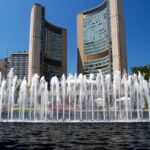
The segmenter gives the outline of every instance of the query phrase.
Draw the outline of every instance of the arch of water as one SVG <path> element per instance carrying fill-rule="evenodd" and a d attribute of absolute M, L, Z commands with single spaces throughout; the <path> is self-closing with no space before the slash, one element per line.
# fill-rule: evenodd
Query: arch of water
<path fill-rule="evenodd" d="M 90 74 L 89 78 L 81 74 L 79 76 L 75 75 L 74 76 L 70 75 L 67 78 L 63 75 L 60 82 L 57 77 L 53 77 L 50 82 L 50 88 L 48 88 L 48 84 L 43 77 L 39 78 L 39 77 L 36 73 L 32 78 L 32 83 L 31 87 L 28 87 L 26 79 L 24 79 L 21 81 L 16 78 L 18 77 L 14 75 L 13 69 L 11 69 L 6 79 L 2 79 L 1 72 L 0 75 L 0 121 L 39 122 L 103 122 L 118 121 L 116 122 L 125 121 L 150 121 L 150 82 L 146 81 L 143 76 L 139 73 L 138 75 L 128 75 L 124 73 L 121 78 L 120 72 L 115 72 L 112 82 L 110 74 L 104 77 L 100 70 L 95 79 L 93 74 Z"/>

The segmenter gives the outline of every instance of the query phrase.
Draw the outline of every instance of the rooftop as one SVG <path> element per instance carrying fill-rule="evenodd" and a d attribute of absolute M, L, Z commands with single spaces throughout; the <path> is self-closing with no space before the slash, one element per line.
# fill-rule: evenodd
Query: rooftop
<path fill-rule="evenodd" d="M 95 7 L 88 10 L 82 11 L 83 12 L 78 12 L 78 14 L 85 14 L 83 15 L 89 14 L 96 11 L 100 11 L 104 9 L 106 6 L 106 1 L 103 2 L 99 5 Z"/>

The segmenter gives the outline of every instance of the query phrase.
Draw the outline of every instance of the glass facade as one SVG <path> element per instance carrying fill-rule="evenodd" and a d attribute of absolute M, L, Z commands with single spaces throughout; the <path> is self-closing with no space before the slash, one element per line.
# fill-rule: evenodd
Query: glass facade
<path fill-rule="evenodd" d="M 103 73 L 105 75 L 109 73 L 109 68 L 110 70 L 109 65 L 109 56 L 107 56 L 99 59 L 88 61 L 84 63 L 85 73 L 86 75 L 87 73 L 87 75 L 91 73 L 95 73 L 95 74 L 99 72 L 97 71 L 101 70 Z"/>
<path fill-rule="evenodd" d="M 56 67 L 52 65 L 50 65 L 46 63 L 44 63 L 44 72 L 46 80 L 48 81 L 50 78 L 51 77 L 58 76 L 56 77 L 61 78 L 62 74 L 62 69 L 60 67 Z"/>
<path fill-rule="evenodd" d="M 45 36 L 45 54 L 48 58 L 53 59 L 60 61 L 61 60 L 62 44 L 62 35 L 54 32 L 50 30 L 46 29 Z"/>
<path fill-rule="evenodd" d="M 58 28 L 57 27 L 50 24 L 46 22 L 45 21 L 45 25 L 44 46 L 44 50 L 42 54 L 43 58 L 42 56 L 43 61 L 40 61 L 44 63 L 42 64 L 43 68 L 43 74 L 48 82 L 51 78 L 51 77 L 56 76 L 59 78 L 61 77 L 63 71 L 62 70 L 62 62 L 61 64 L 62 58 L 62 54 L 63 48 L 62 50 L 63 44 L 63 42 L 62 31 Z"/>
<path fill-rule="evenodd" d="M 113 75 L 115 71 L 119 71 L 122 73 L 124 72 L 124 68 L 127 72 L 127 63 L 126 48 L 125 31 L 125 27 L 123 7 L 123 0 L 104 0 L 100 5 L 94 8 L 81 12 L 80 11 L 77 15 L 77 48 L 78 54 L 77 71 L 79 75 L 81 73 L 86 75 L 87 77 L 91 73 L 93 73 L 96 77 L 97 71 L 98 73 L 100 69 L 104 75 L 109 74 L 110 74 L 112 79 L 113 79 Z"/>
<path fill-rule="evenodd" d="M 94 54 L 99 53 L 106 51 L 106 50 L 110 52 L 111 45 L 110 44 L 109 19 L 108 10 L 106 2 L 100 6 L 96 8 L 83 13 L 84 17 L 83 22 L 83 39 L 84 45 L 83 43 L 84 49 L 84 56 L 89 56 Z M 108 53 L 108 55 L 103 57 L 101 57 L 98 59 L 88 60 L 84 61 L 84 74 L 88 75 L 91 73 L 97 73 L 100 68 L 104 75 L 110 73 L 110 58 L 109 54 L 111 53 Z"/>
<path fill-rule="evenodd" d="M 28 83 L 30 86 L 32 81 L 32 77 L 36 72 L 40 77 L 44 76 L 47 82 L 50 83 L 51 78 L 54 76 L 60 77 L 64 74 L 67 75 L 67 30 L 64 28 L 55 25 L 46 20 L 45 13 L 45 7 L 39 4 L 35 3 L 32 8 L 31 14 L 30 33 L 29 55 L 29 64 Z"/>

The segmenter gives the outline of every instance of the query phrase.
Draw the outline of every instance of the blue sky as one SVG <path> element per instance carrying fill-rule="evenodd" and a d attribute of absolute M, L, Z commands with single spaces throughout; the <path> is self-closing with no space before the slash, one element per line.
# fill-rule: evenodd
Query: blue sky
<path fill-rule="evenodd" d="M 104 0 L 0 0 L 0 58 L 5 57 L 12 52 L 26 50 L 28 50 L 29 44 L 29 33 L 30 19 L 30 15 L 32 4 L 36 2 L 41 4 L 46 7 L 46 19 L 54 24 L 67 28 L 68 32 L 68 72 L 72 73 L 76 73 L 77 56 L 76 24 L 76 13 L 96 6 Z M 124 4 L 125 13 L 126 31 L 127 47 L 128 65 L 129 71 L 131 66 L 134 66 L 150 64 L 150 0 L 124 0 L 125 6 Z"/>

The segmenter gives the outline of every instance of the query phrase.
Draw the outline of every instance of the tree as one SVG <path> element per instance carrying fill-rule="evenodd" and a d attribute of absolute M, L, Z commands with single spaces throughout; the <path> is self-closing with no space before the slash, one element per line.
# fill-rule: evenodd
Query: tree
<path fill-rule="evenodd" d="M 132 75 L 133 73 L 138 74 L 138 72 L 141 72 L 143 74 L 145 79 L 148 80 L 150 79 L 150 65 L 145 65 L 147 66 L 143 66 L 131 67 L 131 69 Z"/>

